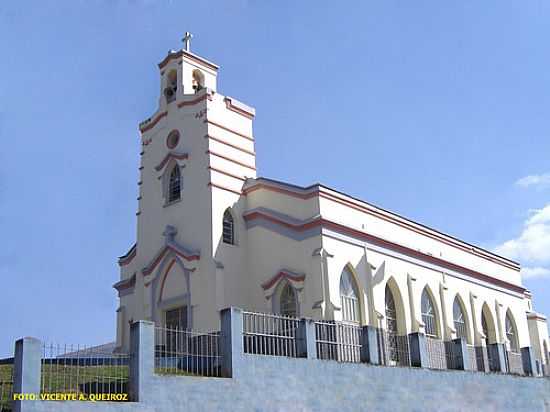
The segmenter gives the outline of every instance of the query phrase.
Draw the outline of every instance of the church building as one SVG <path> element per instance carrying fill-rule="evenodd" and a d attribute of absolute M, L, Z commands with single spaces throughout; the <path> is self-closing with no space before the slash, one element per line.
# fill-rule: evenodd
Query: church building
<path fill-rule="evenodd" d="M 446 341 L 462 337 L 472 349 L 497 344 L 511 354 L 520 353 L 522 348 L 530 347 L 541 368 L 549 368 L 549 342 L 546 318 L 534 311 L 529 291 L 523 286 L 519 263 L 321 184 L 304 187 L 256 175 L 255 138 L 253 132 L 255 109 L 218 91 L 217 77 L 219 66 L 190 51 L 191 36 L 186 34 L 183 50 L 172 51 L 159 63 L 160 95 L 157 112 L 140 124 L 140 156 L 136 243 L 119 259 L 120 279 L 114 286 L 120 299 L 117 314 L 117 348 L 128 349 L 130 323 L 141 319 L 172 327 L 205 331 L 220 331 L 219 310 L 232 306 L 250 311 L 346 322 L 350 324 L 371 326 L 386 333 L 391 360 L 399 362 L 399 338 L 418 331 L 433 340 Z"/>

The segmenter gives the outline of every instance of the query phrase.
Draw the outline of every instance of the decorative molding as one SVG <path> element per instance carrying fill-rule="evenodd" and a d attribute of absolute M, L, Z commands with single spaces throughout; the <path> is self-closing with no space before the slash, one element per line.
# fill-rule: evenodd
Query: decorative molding
<path fill-rule="evenodd" d="M 208 166 L 207 169 L 227 176 L 230 177 L 234 178 L 243 182 L 247 180 L 246 178 L 238 176 L 233 174 L 211 166 Z"/>
<path fill-rule="evenodd" d="M 547 317 L 541 314 L 534 312 L 527 312 L 527 319 L 530 319 L 540 321 L 547 322 Z"/>
<path fill-rule="evenodd" d="M 282 215 L 264 208 L 260 208 L 244 212 L 243 216 L 247 224 L 255 220 L 264 220 L 294 232 L 303 234 L 300 239 L 312 236 L 320 233 L 322 229 L 329 229 L 373 244 L 423 261 L 428 262 L 443 268 L 452 270 L 482 281 L 519 293 L 523 293 L 525 288 L 490 276 L 462 266 L 408 247 L 358 230 L 342 224 L 325 219 L 320 216 L 315 216 L 309 219 L 301 221 L 293 218 L 282 218 Z M 314 232 L 305 232 L 311 229 L 318 229 Z"/>
<path fill-rule="evenodd" d="M 182 246 L 171 240 L 167 240 L 166 245 L 160 249 L 158 253 L 146 267 L 141 270 L 144 277 L 150 275 L 157 266 L 163 259 L 167 254 L 168 252 L 172 252 L 176 255 L 188 261 L 194 261 L 200 259 L 200 253 L 195 251 L 190 251 L 186 249 Z"/>
<path fill-rule="evenodd" d="M 278 273 L 273 276 L 268 280 L 261 285 L 264 290 L 268 290 L 279 283 L 282 280 L 287 280 L 294 283 L 303 283 L 305 279 L 305 274 L 298 274 L 286 269 L 281 269 Z"/>
<path fill-rule="evenodd" d="M 273 295 L 277 289 L 280 284 L 285 281 L 289 283 L 291 287 L 295 289 L 296 292 L 300 292 L 303 289 L 305 277 L 305 274 L 301 274 L 295 273 L 287 269 L 282 269 L 269 279 L 261 284 L 261 286 L 264 292 L 264 297 L 269 300 Z"/>
<path fill-rule="evenodd" d="M 219 66 L 199 56 L 187 51 L 182 49 L 178 51 L 170 51 L 166 57 L 158 64 L 159 69 L 163 69 L 171 60 L 181 57 L 185 57 L 212 70 L 216 72 L 219 68 Z"/>
<path fill-rule="evenodd" d="M 254 141 L 255 140 L 251 137 L 242 133 L 236 131 L 220 124 L 216 122 L 209 119 L 205 119 L 204 122 L 205 123 L 213 125 L 219 128 L 229 132 L 237 136 L 239 136 L 246 139 L 250 141 Z"/>
<path fill-rule="evenodd" d="M 240 196 L 241 194 L 241 192 L 219 185 L 218 185 L 211 182 L 207 184 L 207 186 L 212 187 L 230 192 L 236 194 Z"/>
<path fill-rule="evenodd" d="M 218 138 L 208 134 L 204 136 L 205 138 L 210 139 L 230 147 L 250 155 L 255 156 L 255 152 L 251 151 L 248 150 L 230 143 Z"/>
<path fill-rule="evenodd" d="M 255 117 L 255 109 L 231 97 L 227 96 L 224 100 L 226 104 L 226 108 L 247 118 L 251 120 Z"/>
<path fill-rule="evenodd" d="M 119 298 L 120 297 L 125 296 L 134 292 L 134 289 L 136 281 L 136 277 L 135 272 L 130 278 L 122 280 L 114 284 L 113 287 L 117 290 Z"/>
<path fill-rule="evenodd" d="M 133 245 L 128 251 L 125 255 L 121 256 L 118 258 L 118 262 L 119 266 L 125 266 L 129 264 L 133 259 L 136 255 L 137 251 L 137 243 L 134 243 Z"/>
<path fill-rule="evenodd" d="M 223 159 L 239 165 L 246 168 L 256 171 L 256 167 L 249 165 L 220 154 L 211 150 L 207 150 L 204 154 L 209 154 Z"/>
<path fill-rule="evenodd" d="M 161 171 L 171 159 L 180 160 L 185 160 L 189 158 L 188 153 L 169 152 L 157 166 L 155 166 L 155 170 L 157 171 Z"/>
<path fill-rule="evenodd" d="M 168 111 L 166 111 L 159 113 L 154 119 L 150 118 L 140 123 L 139 126 L 141 133 L 143 133 L 149 130 L 155 126 L 163 117 L 167 116 Z"/>
<path fill-rule="evenodd" d="M 199 96 L 198 97 L 188 101 L 182 101 L 177 104 L 177 107 L 180 108 L 187 106 L 191 106 L 196 104 L 208 98 L 208 94 L 205 92 L 203 95 Z"/>
<path fill-rule="evenodd" d="M 315 197 L 321 197 L 363 212 L 431 238 L 442 242 L 450 246 L 457 248 L 473 255 L 514 270 L 519 271 L 519 263 L 495 254 L 491 252 L 465 242 L 394 213 L 380 208 L 358 199 L 353 198 L 349 196 L 319 184 L 312 185 L 307 187 L 302 187 L 282 182 L 264 178 L 258 178 L 256 179 L 250 179 L 243 190 L 243 194 L 247 195 L 257 190 L 264 189 L 275 192 L 282 193 L 289 196 L 301 199 L 309 199 Z"/>

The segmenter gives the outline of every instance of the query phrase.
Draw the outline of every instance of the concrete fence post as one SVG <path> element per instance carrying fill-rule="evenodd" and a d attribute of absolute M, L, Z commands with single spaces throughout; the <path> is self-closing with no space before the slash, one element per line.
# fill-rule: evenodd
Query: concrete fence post
<path fill-rule="evenodd" d="M 26 337 L 16 341 L 15 346 L 13 370 L 13 394 L 34 394 L 38 397 L 40 392 L 41 374 L 41 341 L 35 338 L 30 337 Z M 31 401 L 14 401 L 14 412 L 22 412 L 22 402 L 29 402 Z"/>
<path fill-rule="evenodd" d="M 155 323 L 148 321 L 141 320 L 131 324 L 130 331 L 130 354 L 129 377 L 129 391 L 130 399 L 136 402 L 141 400 L 145 397 L 143 393 L 149 385 L 154 374 L 155 338 Z"/>
<path fill-rule="evenodd" d="M 316 339 L 315 322 L 313 319 L 307 318 L 302 318 L 298 324 L 297 335 L 297 356 L 309 359 L 317 359 Z"/>
<path fill-rule="evenodd" d="M 503 373 L 507 373 L 506 358 L 505 359 L 506 354 L 505 353 L 506 349 L 504 344 L 495 343 L 488 345 L 488 350 L 491 350 L 493 355 L 492 357 L 494 364 L 494 371 Z"/>
<path fill-rule="evenodd" d="M 222 376 L 234 378 L 238 377 L 244 361 L 243 356 L 244 352 L 243 335 L 243 314 L 240 308 L 231 307 L 222 310 L 220 313 L 221 317 L 221 334 L 222 340 L 221 345 L 222 361 Z"/>
<path fill-rule="evenodd" d="M 422 333 L 417 332 L 409 334 L 409 338 L 410 356 L 411 366 L 426 368 L 428 367 L 428 355 L 426 345 L 426 336 Z"/>
<path fill-rule="evenodd" d="M 469 354 L 466 339 L 461 337 L 462 338 L 457 338 L 452 340 L 452 349 L 453 347 L 452 353 L 454 360 L 453 369 L 466 370 L 468 369 L 469 359 Z"/>
<path fill-rule="evenodd" d="M 377 328 L 372 326 L 367 325 L 362 327 L 361 340 L 361 362 L 364 362 L 372 364 L 377 365 L 381 364 L 380 359 L 381 355 L 379 352 L 377 337 Z"/>
<path fill-rule="evenodd" d="M 533 351 L 531 347 L 525 347 L 521 349 L 521 353 L 523 369 L 525 374 L 529 376 L 536 376 L 539 374 L 536 367 L 535 363 L 535 359 Z"/>

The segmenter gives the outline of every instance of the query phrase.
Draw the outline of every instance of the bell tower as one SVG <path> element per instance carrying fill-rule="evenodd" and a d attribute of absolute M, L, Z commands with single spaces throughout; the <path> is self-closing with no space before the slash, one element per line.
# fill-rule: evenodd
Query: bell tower
<path fill-rule="evenodd" d="M 159 324 L 165 324 L 168 310 L 170 319 L 179 319 L 185 327 L 215 330 L 219 321 L 218 311 L 231 301 L 227 289 L 227 279 L 245 271 L 246 232 L 242 216 L 245 200 L 242 190 L 246 178 L 256 178 L 254 140 L 252 126 L 255 110 L 231 97 L 217 93 L 217 77 L 219 66 L 198 55 L 191 52 L 191 33 L 186 33 L 183 39 L 184 47 L 177 51 L 171 50 L 159 64 L 160 88 L 158 108 L 151 117 L 140 123 L 141 145 L 138 189 L 137 236 L 135 247 L 119 259 L 122 279 L 114 285 L 119 293 L 120 307 L 117 313 L 117 339 L 119 346 L 126 346 L 128 341 L 128 321 L 142 319 L 151 320 Z M 234 232 L 230 243 L 223 232 L 231 220 Z M 226 264 L 224 277 L 219 274 L 225 263 L 230 261 L 231 265 Z"/>

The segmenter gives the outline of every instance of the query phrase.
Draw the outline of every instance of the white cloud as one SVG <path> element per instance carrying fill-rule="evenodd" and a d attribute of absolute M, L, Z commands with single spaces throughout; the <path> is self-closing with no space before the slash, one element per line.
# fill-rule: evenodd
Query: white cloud
<path fill-rule="evenodd" d="M 515 238 L 507 241 L 495 248 L 496 253 L 518 261 L 527 266 L 522 271 L 524 278 L 533 278 L 550 277 L 550 203 L 543 208 L 530 211 L 530 215 L 526 220 L 520 234 Z"/>
<path fill-rule="evenodd" d="M 550 278 L 550 270 L 549 268 L 539 267 L 526 267 L 522 268 L 521 273 L 524 279 L 546 278 Z"/>
<path fill-rule="evenodd" d="M 526 188 L 532 186 L 542 187 L 546 186 L 550 186 L 550 172 L 545 174 L 537 175 L 529 175 L 519 179 L 514 183 L 517 185 Z"/>

